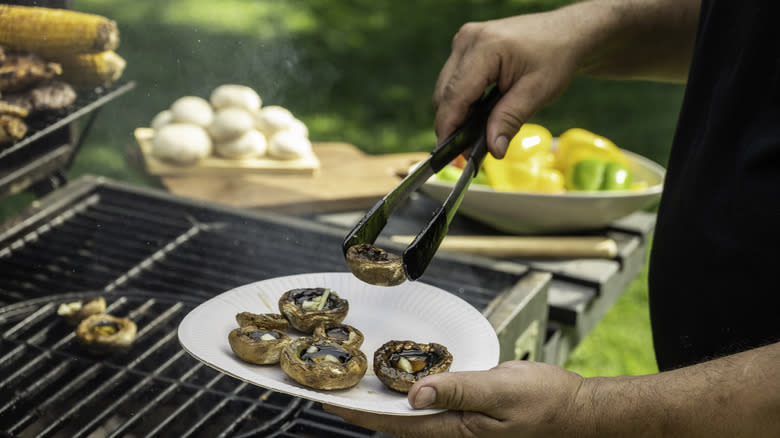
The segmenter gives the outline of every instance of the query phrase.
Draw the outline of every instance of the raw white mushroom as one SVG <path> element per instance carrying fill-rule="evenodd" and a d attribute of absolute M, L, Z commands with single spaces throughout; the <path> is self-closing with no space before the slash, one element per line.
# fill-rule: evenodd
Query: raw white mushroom
<path fill-rule="evenodd" d="M 243 109 L 229 107 L 217 111 L 211 124 L 208 130 L 215 142 L 220 143 L 235 139 L 248 131 L 253 129 L 253 119 L 252 114 Z"/>
<path fill-rule="evenodd" d="M 309 137 L 309 133 L 308 128 L 305 123 L 300 120 L 296 118 L 290 126 L 285 130 L 294 132 L 299 134 L 307 138 Z"/>
<path fill-rule="evenodd" d="M 251 129 L 239 137 L 229 141 L 215 144 L 215 151 L 223 157 L 235 159 L 254 157 L 265 155 L 267 147 L 267 141 L 264 135 L 257 130 Z"/>
<path fill-rule="evenodd" d="M 174 101 L 170 108 L 174 121 L 178 123 L 188 123 L 197 125 L 206 128 L 211 124 L 214 116 L 213 110 L 209 102 L 200 97 L 194 96 L 185 96 Z"/>
<path fill-rule="evenodd" d="M 172 123 L 163 126 L 156 131 L 151 143 L 152 147 L 151 151 L 152 155 L 162 160 L 184 165 L 190 165 L 195 163 L 211 154 L 212 148 L 212 144 L 211 139 L 205 129 L 199 126 L 191 124 L 176 123 Z"/>
<path fill-rule="evenodd" d="M 156 130 L 167 124 L 172 123 L 173 117 L 172 111 L 167 109 L 160 112 L 152 119 L 151 123 L 151 127 Z"/>
<path fill-rule="evenodd" d="M 280 106 L 268 106 L 262 108 L 254 114 L 254 118 L 255 128 L 270 138 L 278 132 L 291 128 L 295 123 L 296 117 L 287 109 Z"/>
<path fill-rule="evenodd" d="M 275 158 L 289 160 L 303 157 L 312 153 L 312 146 L 309 140 L 305 137 L 293 131 L 280 131 L 270 138 L 268 146 L 268 154 Z"/>
<path fill-rule="evenodd" d="M 244 109 L 250 112 L 255 112 L 259 110 L 262 104 L 262 101 L 258 93 L 253 89 L 247 86 L 234 84 L 225 84 L 217 87 L 213 90 L 210 96 L 210 102 L 215 109 L 219 109 L 231 107 L 240 108 Z"/>

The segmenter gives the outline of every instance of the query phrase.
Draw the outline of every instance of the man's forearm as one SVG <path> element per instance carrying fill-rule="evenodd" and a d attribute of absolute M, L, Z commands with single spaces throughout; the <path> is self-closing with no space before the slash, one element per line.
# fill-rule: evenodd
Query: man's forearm
<path fill-rule="evenodd" d="M 763 347 L 680 369 L 646 376 L 586 379 L 571 410 L 573 418 L 584 420 L 583 424 L 589 425 L 588 430 L 580 430 L 580 436 L 700 436 L 704 437 L 765 436 L 780 436 L 780 342 Z"/>
<path fill-rule="evenodd" d="M 682 81 L 686 80 L 696 34 L 701 0 L 589 0 L 564 7 L 559 11 L 569 15 L 572 25 L 581 33 L 581 38 L 573 39 L 572 44 L 578 45 L 578 52 L 582 54 L 578 64 L 581 73 L 598 77 L 628 79 L 643 79 L 673 81 Z"/>

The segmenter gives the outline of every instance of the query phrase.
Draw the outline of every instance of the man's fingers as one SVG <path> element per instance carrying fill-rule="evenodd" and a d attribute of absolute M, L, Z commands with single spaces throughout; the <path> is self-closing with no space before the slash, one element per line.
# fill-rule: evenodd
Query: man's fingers
<path fill-rule="evenodd" d="M 488 151 L 497 158 L 501 158 L 505 155 L 509 142 L 519 130 L 523 124 L 533 116 L 536 110 L 555 98 L 555 92 L 549 88 L 544 79 L 538 73 L 528 75 L 513 84 L 504 94 L 493 110 L 488 120 L 487 131 Z"/>
<path fill-rule="evenodd" d="M 481 50 L 471 50 L 477 42 L 475 35 L 485 26 L 481 23 L 468 23 L 462 27 L 454 39 L 452 52 L 441 71 L 434 89 L 433 100 L 434 106 L 437 110 L 434 128 L 439 142 L 443 141 L 449 135 L 464 121 L 470 105 L 479 99 L 485 91 L 486 87 L 496 81 L 499 71 L 499 66 L 495 57 L 491 57 Z"/>
<path fill-rule="evenodd" d="M 506 389 L 507 382 L 502 380 L 503 373 L 492 371 L 481 371 L 435 374 L 422 379 L 415 384 L 410 391 L 408 397 L 410 404 L 416 409 L 429 408 L 440 408 L 458 411 L 474 411 L 481 412 L 493 417 L 502 404 L 502 394 Z"/>

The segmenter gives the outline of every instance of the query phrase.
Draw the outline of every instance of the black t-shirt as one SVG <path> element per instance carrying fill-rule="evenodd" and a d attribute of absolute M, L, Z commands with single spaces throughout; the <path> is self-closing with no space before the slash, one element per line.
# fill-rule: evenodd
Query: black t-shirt
<path fill-rule="evenodd" d="M 704 0 L 702 7 L 693 61 L 668 166 L 651 257 L 649 282 L 651 319 L 657 361 L 661 370 L 679 367 L 774 342 L 780 339 L 780 142 L 780 5 L 777 0 L 752 1 Z"/>

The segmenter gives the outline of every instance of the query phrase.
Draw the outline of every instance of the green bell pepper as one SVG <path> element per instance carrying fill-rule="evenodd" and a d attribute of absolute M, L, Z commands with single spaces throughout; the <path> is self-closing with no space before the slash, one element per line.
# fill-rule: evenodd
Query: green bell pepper
<path fill-rule="evenodd" d="M 595 159 L 586 159 L 577 162 L 569 168 L 566 174 L 566 189 L 574 191 L 597 191 L 630 190 L 632 183 L 632 176 L 629 170 L 624 166 L 618 162 Z"/>

